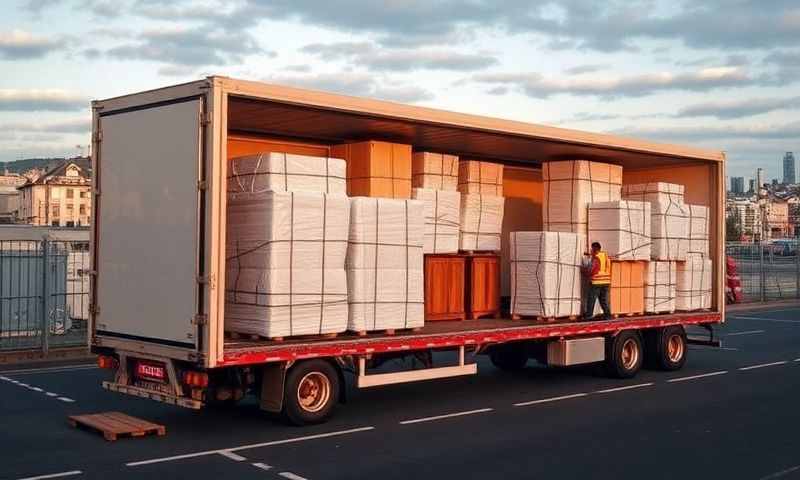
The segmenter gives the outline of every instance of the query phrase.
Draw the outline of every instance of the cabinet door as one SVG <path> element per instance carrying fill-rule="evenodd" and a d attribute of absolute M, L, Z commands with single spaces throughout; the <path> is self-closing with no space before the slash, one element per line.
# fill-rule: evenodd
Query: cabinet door
<path fill-rule="evenodd" d="M 471 259 L 470 278 L 470 311 L 475 313 L 496 311 L 499 307 L 499 257 L 474 257 Z"/>
<path fill-rule="evenodd" d="M 463 257 L 426 257 L 425 264 L 425 308 L 426 320 L 439 320 L 463 318 L 464 314 L 464 293 L 465 263 Z"/>

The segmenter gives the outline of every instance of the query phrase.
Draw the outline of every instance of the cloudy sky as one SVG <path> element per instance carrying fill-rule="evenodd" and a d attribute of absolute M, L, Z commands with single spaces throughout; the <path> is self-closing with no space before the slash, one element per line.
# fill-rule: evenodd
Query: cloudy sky
<path fill-rule="evenodd" d="M 757 165 L 766 168 L 767 178 L 778 177 L 784 151 L 800 152 L 800 5 L 797 0 L 616 1 L 572 0 L 533 2 L 525 0 L 403 0 L 367 1 L 343 0 L 5 0 L 0 27 L 0 162 L 37 156 L 72 156 L 90 141 L 88 101 L 219 74 L 528 121 L 727 150 L 730 175 L 751 176 Z"/>

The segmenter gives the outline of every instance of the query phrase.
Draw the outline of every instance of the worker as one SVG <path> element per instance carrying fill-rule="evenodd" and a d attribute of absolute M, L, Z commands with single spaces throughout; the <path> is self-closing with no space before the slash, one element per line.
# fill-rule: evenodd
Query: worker
<path fill-rule="evenodd" d="M 584 316 L 586 320 L 592 319 L 594 315 L 595 300 L 599 299 L 600 304 L 603 311 L 605 320 L 609 320 L 612 318 L 609 303 L 609 294 L 611 279 L 611 262 L 606 252 L 602 251 L 602 248 L 599 242 L 593 242 L 591 246 L 590 260 L 586 265 L 584 271 L 589 280 Z"/>

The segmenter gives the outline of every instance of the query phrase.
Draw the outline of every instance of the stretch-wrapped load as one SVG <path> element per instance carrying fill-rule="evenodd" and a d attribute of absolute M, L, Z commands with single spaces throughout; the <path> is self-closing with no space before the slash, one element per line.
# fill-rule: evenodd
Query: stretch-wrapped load
<path fill-rule="evenodd" d="M 468 194 L 461 194 L 460 226 L 460 249 L 471 251 L 499 251 L 505 199 L 494 195 Z"/>
<path fill-rule="evenodd" d="M 231 159 L 228 175 L 228 193 L 257 193 L 269 191 L 309 191 L 344 195 L 346 191 L 346 164 L 344 160 L 337 158 L 316 157 L 283 153 L 264 153 L 260 154 L 240 157 Z"/>
<path fill-rule="evenodd" d="M 688 235 L 689 241 L 687 253 L 698 253 L 708 258 L 709 252 L 709 207 L 705 206 L 686 204 L 689 211 Z"/>
<path fill-rule="evenodd" d="M 357 143 L 336 145 L 330 148 L 332 156 L 345 159 L 347 164 L 346 168 L 347 178 L 347 195 L 352 196 L 360 196 L 398 198 L 411 198 L 411 164 L 412 150 L 410 145 L 376 141 L 366 141 Z"/>
<path fill-rule="evenodd" d="M 346 196 L 307 192 L 269 192 L 229 194 L 227 216 L 225 329 L 229 331 L 273 337 L 341 332 L 346 328 L 348 315 L 345 267 L 349 220 L 349 200 Z"/>
<path fill-rule="evenodd" d="M 623 201 L 590 203 L 588 207 L 588 242 L 600 242 L 604 251 L 614 260 L 649 260 L 651 255 L 651 207 L 649 202 Z"/>
<path fill-rule="evenodd" d="M 503 165 L 496 163 L 472 160 L 460 160 L 458 167 L 458 191 L 464 193 L 503 196 Z"/>
<path fill-rule="evenodd" d="M 651 207 L 651 235 L 652 239 L 651 258 L 655 260 L 685 260 L 689 245 L 689 209 L 685 204 L 673 202 L 667 203 L 652 202 Z"/>
<path fill-rule="evenodd" d="M 645 312 L 652 313 L 673 312 L 676 307 L 676 294 L 677 272 L 676 262 L 666 261 L 649 261 L 647 268 L 647 276 L 645 286 Z"/>
<path fill-rule="evenodd" d="M 356 197 L 351 199 L 351 218 L 346 263 L 349 315 L 346 329 L 360 332 L 374 330 L 412 328 L 420 327 L 424 324 L 423 241 L 424 235 L 423 202 L 414 200 Z"/>
<path fill-rule="evenodd" d="M 412 192 L 412 198 L 420 200 L 424 203 L 424 246 L 423 250 L 424 254 L 441 253 L 457 253 L 459 249 L 459 234 L 461 193 L 456 191 L 447 191 L 424 188 L 415 188 Z"/>
<path fill-rule="evenodd" d="M 627 184 L 622 186 L 622 197 L 627 200 L 642 201 L 664 203 L 684 203 L 684 185 L 661 182 L 651 182 L 642 184 Z"/>
<path fill-rule="evenodd" d="M 511 315 L 554 317 L 576 316 L 581 313 L 581 274 L 580 270 L 586 238 L 579 234 L 560 232 L 510 232 L 511 297 Z"/>
<path fill-rule="evenodd" d="M 700 253 L 689 253 L 686 262 L 677 262 L 677 279 L 675 308 L 678 310 L 687 311 L 711 308 L 712 282 L 712 261 Z"/>
<path fill-rule="evenodd" d="M 428 152 L 414 152 L 412 159 L 412 187 L 453 191 L 457 190 L 459 170 L 459 156 Z"/>
<path fill-rule="evenodd" d="M 588 214 L 587 206 L 591 203 L 617 201 L 621 199 L 622 167 L 610 164 L 580 160 L 548 162 L 543 164 L 543 230 L 587 234 Z"/>

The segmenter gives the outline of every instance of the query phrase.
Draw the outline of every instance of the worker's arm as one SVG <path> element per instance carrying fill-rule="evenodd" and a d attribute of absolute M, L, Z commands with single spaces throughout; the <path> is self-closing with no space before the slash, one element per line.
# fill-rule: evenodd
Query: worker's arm
<path fill-rule="evenodd" d="M 599 272 L 600 268 L 600 263 L 597 257 L 593 257 L 592 260 L 591 268 L 590 272 L 590 276 L 594 276 L 595 275 Z"/>

